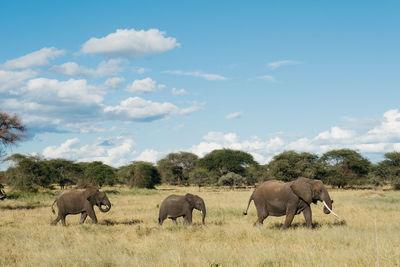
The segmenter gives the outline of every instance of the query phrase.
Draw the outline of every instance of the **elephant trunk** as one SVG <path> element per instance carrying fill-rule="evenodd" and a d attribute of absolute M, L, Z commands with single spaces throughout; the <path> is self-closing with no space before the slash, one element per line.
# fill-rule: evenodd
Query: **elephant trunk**
<path fill-rule="evenodd" d="M 102 203 L 99 205 L 98 206 L 101 212 L 108 212 L 111 208 L 111 204 L 109 200 L 108 199 L 104 202 L 106 203 Z M 104 205 L 107 207 L 105 208 L 101 207 Z"/>
<path fill-rule="evenodd" d="M 324 203 L 324 210 L 323 210 L 325 214 L 329 214 L 331 212 L 332 208 L 332 202 L 333 202 L 330 197 L 329 194 L 326 189 L 323 189 L 322 193 L 319 200 Z"/>

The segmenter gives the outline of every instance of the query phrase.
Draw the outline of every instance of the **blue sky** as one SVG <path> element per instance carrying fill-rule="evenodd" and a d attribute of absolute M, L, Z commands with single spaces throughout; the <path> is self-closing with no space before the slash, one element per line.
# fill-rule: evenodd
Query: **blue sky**
<path fill-rule="evenodd" d="M 400 151 L 400 72 L 400 30 L 399 3 L 395 1 L 294 1 L 147 1 L 9 1 L 2 1 L 0 7 L 0 109 L 20 116 L 28 127 L 29 138 L 12 149 L 11 153 L 40 154 L 47 158 L 65 158 L 78 161 L 100 160 L 117 167 L 135 160 L 156 161 L 171 152 L 188 151 L 201 156 L 213 150 L 225 147 L 249 152 L 261 163 L 266 163 L 275 155 L 286 150 L 305 151 L 320 154 L 332 149 L 349 148 L 357 150 L 372 161 L 380 161 L 385 152 Z"/>

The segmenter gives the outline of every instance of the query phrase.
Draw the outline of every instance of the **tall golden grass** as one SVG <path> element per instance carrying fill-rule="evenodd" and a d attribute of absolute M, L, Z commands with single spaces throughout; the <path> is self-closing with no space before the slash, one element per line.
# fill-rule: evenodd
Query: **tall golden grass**
<path fill-rule="evenodd" d="M 302 214 L 296 216 L 291 228 L 287 230 L 281 229 L 285 217 L 268 217 L 262 227 L 253 227 L 253 223 L 256 219 L 256 211 L 253 202 L 247 216 L 242 216 L 252 190 L 203 189 L 200 193 L 196 187 L 163 187 L 158 190 L 131 190 L 127 188 L 114 188 L 122 193 L 108 195 L 113 205 L 109 213 L 102 213 L 95 207 L 100 224 L 94 226 L 89 218 L 84 225 L 78 225 L 79 215 L 67 215 L 67 227 L 63 227 L 60 222 L 56 227 L 48 225 L 56 217 L 50 212 L 50 207 L 55 197 L 49 194 L 32 196 L 19 200 L 6 200 L 0 203 L 0 266 L 377 266 L 379 261 L 380 266 L 400 266 L 400 192 L 355 190 L 342 191 L 330 190 L 331 197 L 335 200 L 334 209 L 342 218 L 337 219 L 331 215 L 324 215 L 322 204 L 313 205 L 313 230 L 306 228 Z M 201 225 L 201 212 L 194 211 L 193 226 L 182 226 L 183 219 L 178 219 L 179 224 L 175 226 L 170 220 L 166 220 L 161 228 L 157 224 L 158 206 L 168 194 L 184 194 L 188 192 L 200 195 L 205 201 L 207 208 L 206 226 Z"/>

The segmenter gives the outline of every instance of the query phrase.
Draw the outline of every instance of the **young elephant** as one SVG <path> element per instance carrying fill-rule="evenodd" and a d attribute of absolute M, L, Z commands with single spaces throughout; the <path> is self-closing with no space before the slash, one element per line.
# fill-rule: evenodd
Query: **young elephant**
<path fill-rule="evenodd" d="M 159 212 L 159 216 L 158 220 L 160 226 L 166 218 L 171 218 L 176 225 L 176 218 L 183 216 L 185 224 L 192 224 L 192 213 L 193 209 L 198 209 L 196 210 L 202 211 L 202 224 L 205 224 L 205 220 L 206 212 L 205 204 L 202 198 L 196 195 L 194 195 L 189 193 L 184 196 L 176 195 L 171 195 L 164 199 L 160 206 Z"/>
<path fill-rule="evenodd" d="M 111 208 L 111 204 L 108 198 L 104 192 L 100 192 L 97 188 L 89 188 L 83 191 L 74 189 L 63 191 L 52 204 L 52 212 L 55 213 L 53 206 L 57 201 L 58 213 L 58 217 L 50 225 L 56 225 L 61 219 L 63 225 L 66 225 L 65 219 L 66 215 L 73 214 L 77 214 L 81 213 L 81 218 L 79 222 L 81 225 L 85 220 L 88 215 L 92 219 L 94 223 L 98 222 L 93 206 L 95 205 L 99 207 L 100 211 L 104 212 L 108 212 Z M 101 207 L 106 205 L 106 208 Z"/>
<path fill-rule="evenodd" d="M 294 218 L 294 216 L 302 212 L 306 221 L 307 227 L 312 228 L 312 214 L 310 204 L 312 203 L 316 204 L 318 200 L 324 203 L 324 213 L 327 214 L 331 213 L 338 217 L 332 210 L 332 205 L 333 201 L 330 197 L 328 192 L 321 181 L 301 177 L 294 181 L 286 183 L 275 180 L 266 181 L 259 185 L 254 191 L 249 200 L 247 208 L 243 215 L 246 215 L 251 201 L 254 200 L 258 215 L 258 219 L 255 223 L 255 225 L 263 223 L 264 219 L 270 216 L 282 216 L 286 215 L 286 219 L 283 228 L 286 228 L 290 226 Z"/>

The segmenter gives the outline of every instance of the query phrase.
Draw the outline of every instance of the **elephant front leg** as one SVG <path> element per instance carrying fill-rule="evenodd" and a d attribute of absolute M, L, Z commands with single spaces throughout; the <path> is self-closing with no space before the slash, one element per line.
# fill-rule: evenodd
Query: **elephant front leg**
<path fill-rule="evenodd" d="M 312 213 L 311 208 L 309 205 L 303 212 L 304 217 L 306 222 L 306 224 L 308 228 L 312 228 Z"/>
<path fill-rule="evenodd" d="M 192 224 L 192 213 L 188 212 L 190 213 L 187 213 L 184 217 L 184 224 Z"/>
<path fill-rule="evenodd" d="M 93 221 L 96 225 L 98 222 L 96 215 L 92 206 L 90 209 L 86 211 L 89 216 Z"/>
<path fill-rule="evenodd" d="M 79 223 L 79 224 L 83 224 L 84 223 L 86 219 L 88 214 L 86 212 L 82 212 L 81 217 Z"/>

